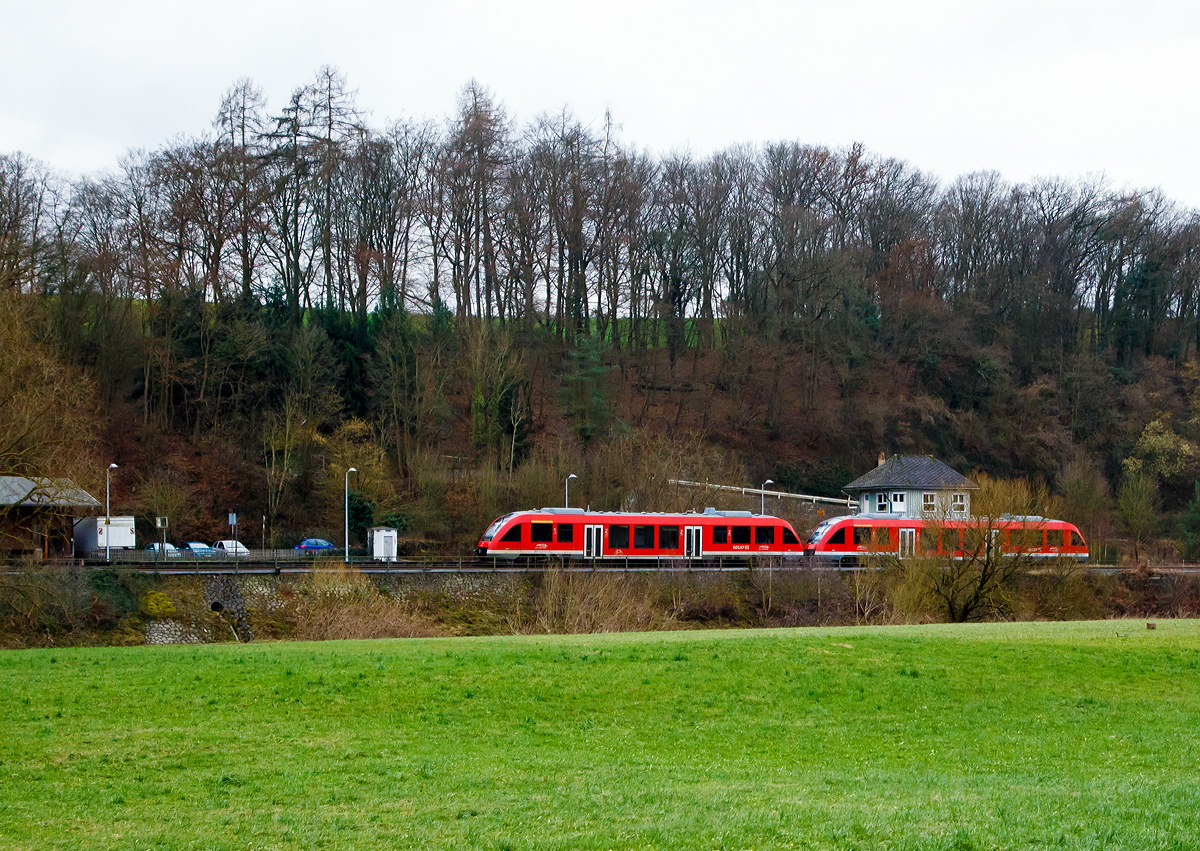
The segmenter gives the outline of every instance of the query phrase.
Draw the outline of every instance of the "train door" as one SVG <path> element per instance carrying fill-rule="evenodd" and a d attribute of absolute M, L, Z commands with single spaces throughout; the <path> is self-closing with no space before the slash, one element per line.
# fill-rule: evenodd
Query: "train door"
<path fill-rule="evenodd" d="M 585 525 L 584 538 L 584 559 L 594 559 L 602 556 L 603 544 L 603 525 Z"/>
<path fill-rule="evenodd" d="M 687 526 L 685 529 L 685 545 L 684 552 L 685 558 L 702 558 L 703 554 L 702 535 L 702 527 L 698 526 Z"/>
<path fill-rule="evenodd" d="M 916 528 L 899 528 L 899 558 L 910 558 L 915 554 L 916 536 Z"/>

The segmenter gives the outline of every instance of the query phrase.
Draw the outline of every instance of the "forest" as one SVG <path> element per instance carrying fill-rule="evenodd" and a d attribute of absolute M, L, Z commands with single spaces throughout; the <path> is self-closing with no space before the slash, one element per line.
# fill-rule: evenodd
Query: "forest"
<path fill-rule="evenodd" d="M 943 179 L 857 144 L 840 150 L 802 141 L 752 142 L 707 156 L 639 151 L 609 115 L 596 127 L 563 110 L 518 123 L 485 85 L 467 82 L 447 119 L 372 121 L 337 68 L 325 67 L 271 108 L 254 82 L 239 80 L 216 106 L 211 126 L 126 155 L 109 172 L 72 179 L 20 151 L 0 155 L 0 474 L 70 477 L 96 494 L 111 488 L 113 513 L 171 517 L 172 538 L 227 538 L 227 513 L 241 512 L 245 539 L 285 547 L 311 535 L 340 542 L 346 488 L 355 544 L 370 525 L 393 525 L 439 552 L 464 553 L 494 515 L 562 501 L 568 474 L 573 505 L 674 510 L 702 498 L 670 488 L 672 478 L 756 487 L 769 477 L 783 490 L 829 496 L 873 466 L 880 453 L 932 454 L 963 473 L 1035 482 L 1053 496 L 1048 507 L 1124 557 L 1144 551 L 1166 560 L 1200 557 L 1200 216 L 1155 190 L 1114 189 L 1101 177 L 1010 183 L 994 172 Z"/>

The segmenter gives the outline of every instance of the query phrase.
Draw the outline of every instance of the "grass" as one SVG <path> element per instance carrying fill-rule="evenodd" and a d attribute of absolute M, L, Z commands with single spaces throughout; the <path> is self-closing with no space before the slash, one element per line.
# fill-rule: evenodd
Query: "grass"
<path fill-rule="evenodd" d="M 13 651 L 0 653 L 0 846 L 11 848 L 700 848 L 1069 848 L 1200 848 L 1200 622 L 1163 620 L 1152 633 L 1140 622 L 1112 622 L 665 633 L 624 635 Z"/>

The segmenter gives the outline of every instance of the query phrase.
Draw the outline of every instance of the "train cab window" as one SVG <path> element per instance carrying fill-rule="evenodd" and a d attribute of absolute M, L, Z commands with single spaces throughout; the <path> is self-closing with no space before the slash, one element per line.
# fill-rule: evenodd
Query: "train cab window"
<path fill-rule="evenodd" d="M 853 542 L 855 546 L 872 546 L 872 527 L 868 526 L 854 526 L 853 531 Z"/>
<path fill-rule="evenodd" d="M 781 542 L 786 545 L 798 545 L 799 541 L 793 531 L 787 527 L 781 527 Z"/>
<path fill-rule="evenodd" d="M 732 544 L 736 545 L 741 544 L 751 544 L 751 526 L 732 526 Z"/>
<path fill-rule="evenodd" d="M 574 524 L 564 523 L 559 523 L 557 526 L 558 543 L 569 543 L 573 542 L 573 536 Z"/>
<path fill-rule="evenodd" d="M 535 521 L 531 523 L 531 542 L 551 542 L 553 539 L 553 523 L 548 521 Z"/>
<path fill-rule="evenodd" d="M 658 535 L 659 537 L 659 547 L 662 549 L 673 550 L 679 548 L 679 527 L 676 525 L 665 525 L 659 527 Z"/>
<path fill-rule="evenodd" d="M 939 529 L 922 528 L 919 533 L 920 537 L 920 549 L 922 552 L 931 553 L 937 552 L 939 540 Z"/>
<path fill-rule="evenodd" d="M 828 545 L 845 545 L 846 541 L 846 527 L 840 527 L 828 539 Z"/>
<path fill-rule="evenodd" d="M 516 524 L 504 534 L 501 539 L 502 542 L 521 542 L 522 536 L 521 530 L 523 524 Z"/>
<path fill-rule="evenodd" d="M 1081 548 L 1085 546 L 1084 541 L 1079 533 L 1072 530 L 1070 533 L 1070 547 L 1077 547 Z"/>
<path fill-rule="evenodd" d="M 614 549 L 625 549 L 629 548 L 630 537 L 628 525 L 611 525 L 609 528 L 609 546 Z"/>
<path fill-rule="evenodd" d="M 775 540 L 775 528 L 772 526 L 756 526 L 754 533 L 755 544 L 764 545 L 773 545 Z"/>
<path fill-rule="evenodd" d="M 714 526 L 712 529 L 712 544 L 728 544 L 728 526 Z"/>

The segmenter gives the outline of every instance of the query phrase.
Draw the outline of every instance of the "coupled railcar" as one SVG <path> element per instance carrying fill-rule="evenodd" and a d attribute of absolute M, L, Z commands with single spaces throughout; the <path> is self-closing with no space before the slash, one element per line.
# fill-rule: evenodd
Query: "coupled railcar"
<path fill-rule="evenodd" d="M 1083 561 L 1089 557 L 1088 547 L 1077 526 L 1064 521 L 1032 516 L 1005 517 L 992 524 L 990 533 L 983 529 L 977 519 L 932 520 L 884 514 L 860 514 L 849 517 L 829 519 L 818 525 L 805 543 L 805 554 L 812 558 L 842 564 L 858 564 L 872 554 L 886 554 L 905 558 L 917 556 L 937 556 L 959 558 L 978 551 L 984 534 L 992 534 L 1002 553 L 1013 555 L 1019 554 L 1038 559 L 1068 558 Z"/>
<path fill-rule="evenodd" d="M 756 515 L 746 511 L 720 511 L 708 508 L 702 513 L 662 513 L 594 512 L 581 509 L 545 508 L 508 514 L 494 520 L 477 544 L 477 555 L 504 558 L 543 556 L 591 560 L 660 559 L 699 559 L 725 557 L 802 556 L 804 547 L 792 526 L 785 520 L 767 515 Z"/>

